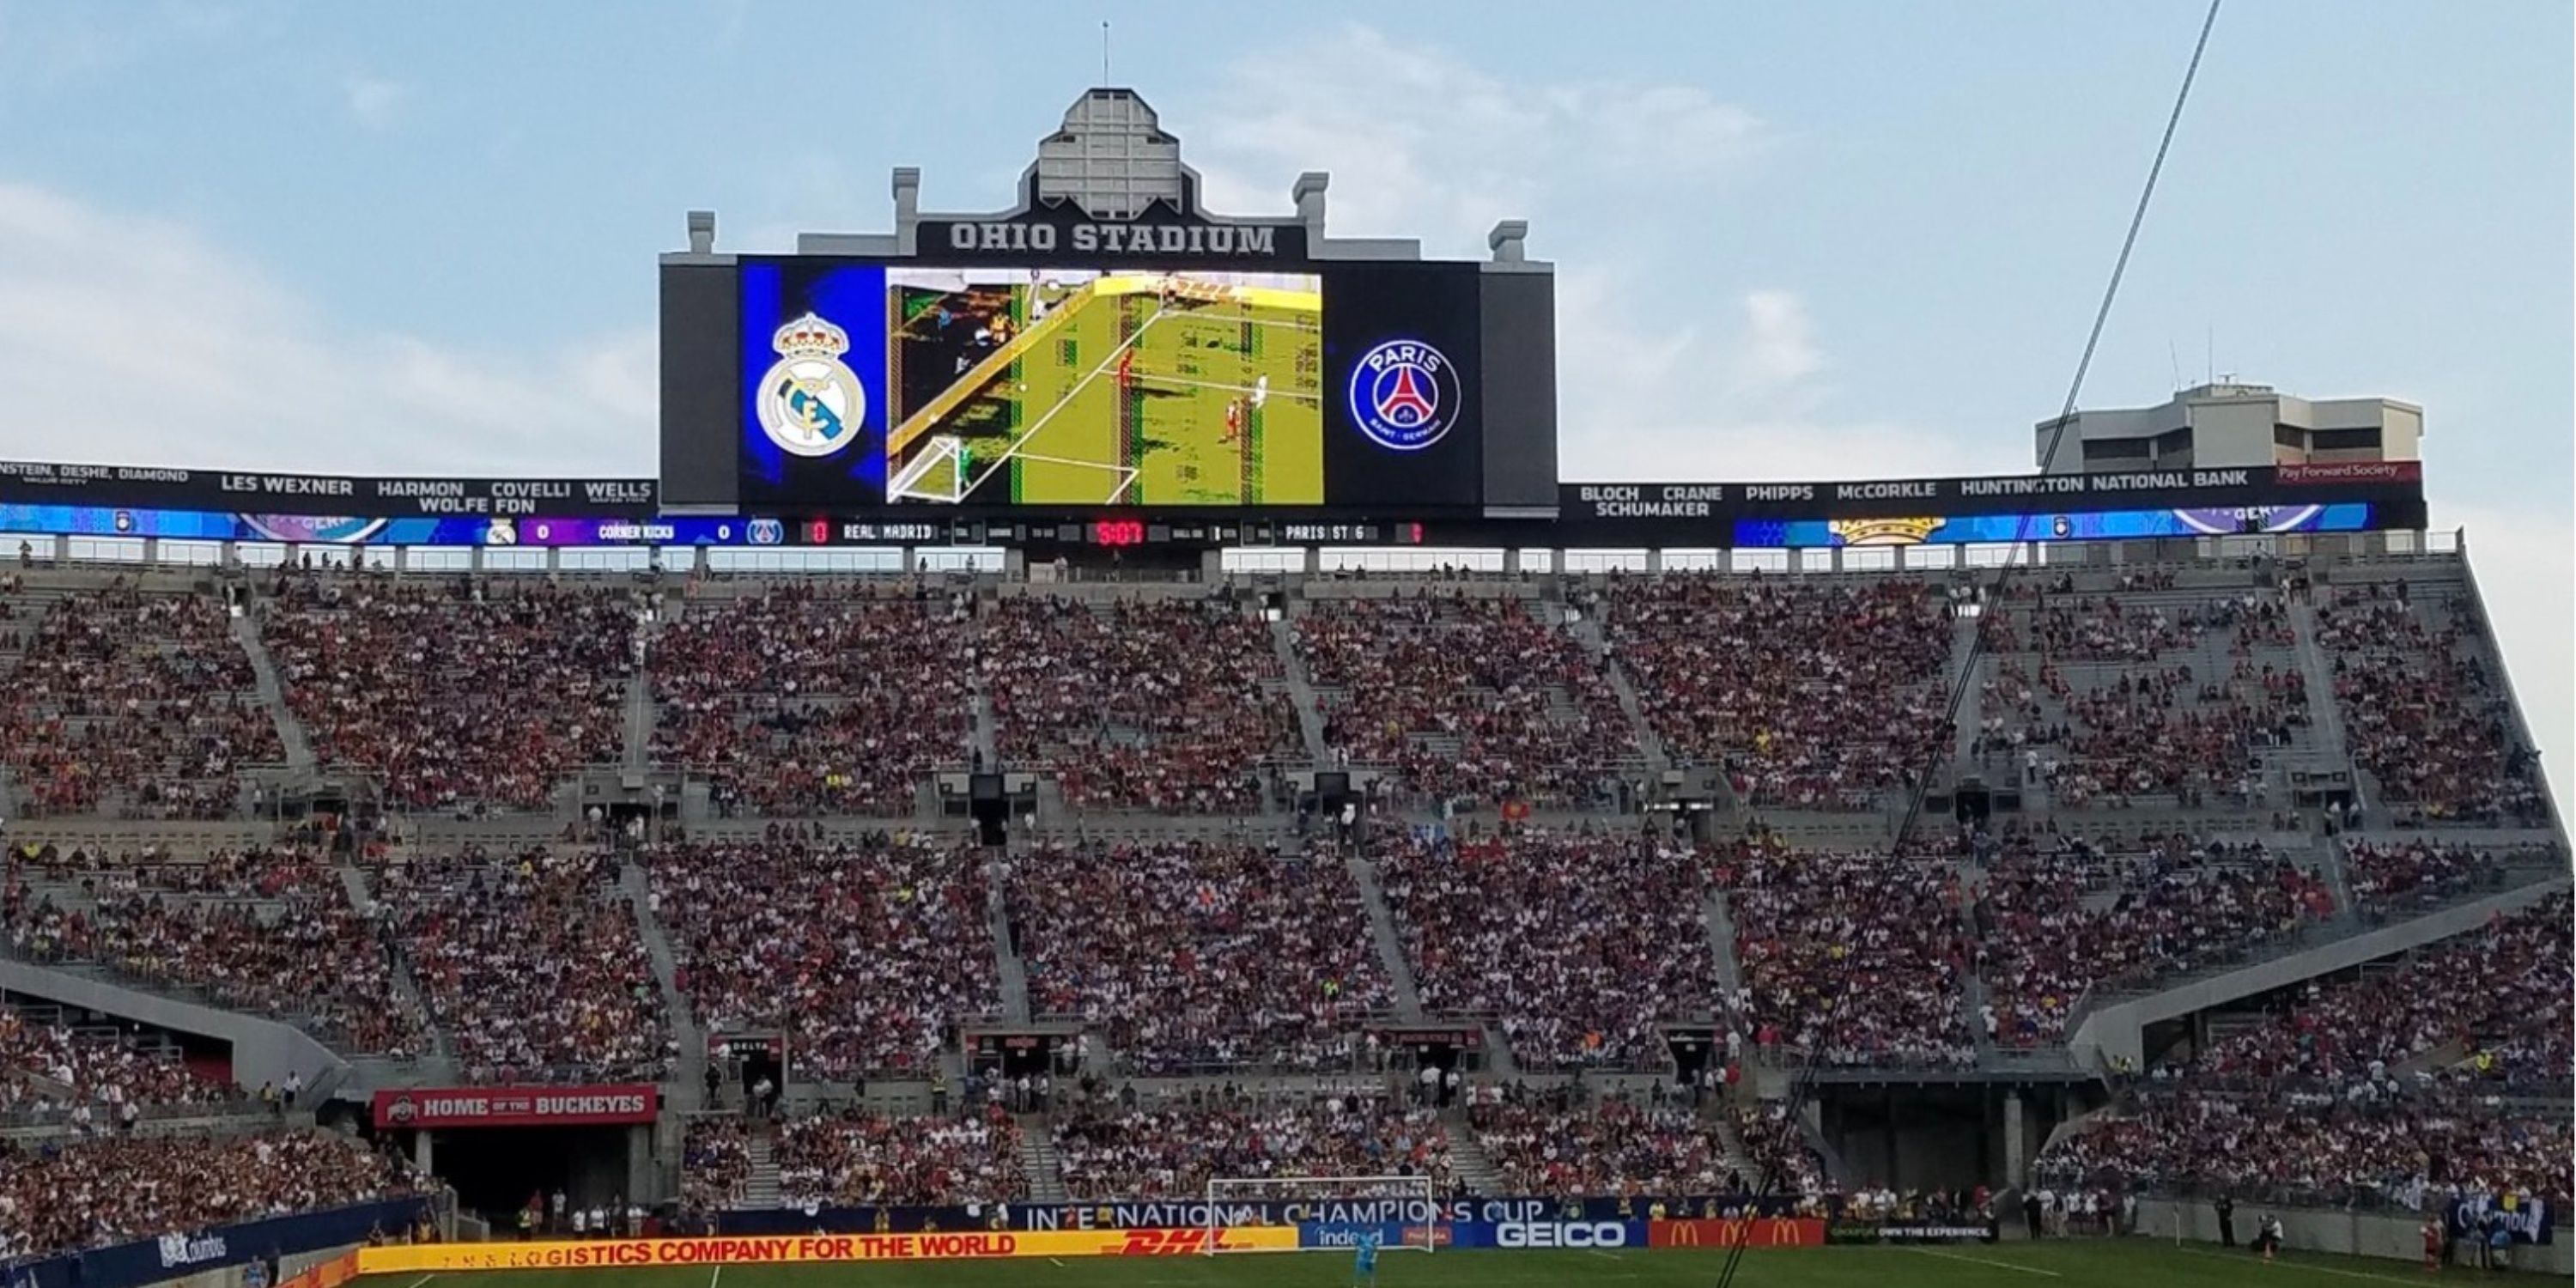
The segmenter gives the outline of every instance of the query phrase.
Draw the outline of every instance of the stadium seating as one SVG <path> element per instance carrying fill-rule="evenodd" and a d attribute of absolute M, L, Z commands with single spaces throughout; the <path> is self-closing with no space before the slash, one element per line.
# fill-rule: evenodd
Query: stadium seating
<path fill-rule="evenodd" d="M 500 580 L 395 582 L 331 575 L 282 575 L 261 607 L 261 635 L 280 672 L 287 699 L 322 762 L 374 775 L 388 803 L 408 808 L 537 810 L 548 804 L 562 775 L 576 766 L 618 759 L 626 679 L 636 666 L 638 605 L 632 592 Z"/>
<path fill-rule="evenodd" d="M 952 598 L 912 586 L 860 582 L 844 592 L 819 583 L 789 583 L 727 598 L 692 598 L 681 615 L 653 636 L 648 664 L 657 710 L 651 752 L 663 763 L 688 767 L 711 776 L 713 805 L 723 814 L 904 816 L 911 813 L 924 775 L 969 760 L 968 686 L 971 639 L 963 610 Z"/>
<path fill-rule="evenodd" d="M 2018 758 L 2023 782 L 2046 787 L 2054 804 L 2069 807 L 2129 805 L 2147 797 L 2187 807 L 2222 802 L 2240 808 L 2268 808 L 2274 787 L 2266 763 L 2293 746 L 2305 746 L 2312 718 L 2286 604 L 2278 594 L 2245 593 L 2229 598 L 2169 595 L 2125 599 L 2069 593 L 2026 593 L 1988 611 L 1981 623 L 1994 669 L 1984 681 L 1978 755 Z"/>
<path fill-rule="evenodd" d="M 414 1193 L 422 1190 L 406 1163 L 337 1133 L 278 1132 L 236 1136 L 143 1136 L 69 1142 L 0 1142 L 0 1256 L 11 1259 L 203 1230 L 227 1223 Z"/>
<path fill-rule="evenodd" d="M 256 699 L 250 661 L 231 636 L 228 610 L 212 595 L 145 591 L 120 576 L 102 589 L 0 597 L 0 629 L 17 661 L 0 679 L 0 752 L 18 789 L 19 809 L 27 816 L 102 814 L 133 818 L 221 818 L 240 813 L 243 793 L 237 774 L 250 763 L 281 761 L 284 752 L 274 723 Z"/>
<path fill-rule="evenodd" d="M 2078 841 L 2046 849 L 2024 835 L 2004 846 L 1989 864 L 1978 906 L 1980 970 L 1990 991 L 1990 1036 L 2005 1045 L 2026 1046 L 2059 1041 L 2073 1006 L 2095 987 L 2138 986 L 2162 977 L 2233 958 L 2259 944 L 2284 940 L 2305 924 L 2332 915 L 2334 897 L 2321 880 L 2255 845 L 2203 847 L 2175 837 L 2122 855 Z"/>
<path fill-rule="evenodd" d="M 1076 1202 L 1116 1199 L 1204 1199 L 1210 1178 L 1426 1176 L 1442 1189 L 1453 1183 L 1452 1163 L 1446 1129 L 1433 1109 L 1404 1107 L 1382 1098 L 1334 1095 L 1315 1103 L 1267 1106 L 1226 1102 L 1146 1108 L 1078 1107 L 1057 1116 L 1052 1139 L 1067 1195 Z"/>
<path fill-rule="evenodd" d="M 13 855 L 6 915 L 13 954 L 37 960 L 96 963 L 146 987 L 195 987 L 218 1005 L 290 1019 L 346 1051 L 414 1056 L 428 1048 L 424 1019 L 400 992 L 379 928 L 351 904 L 345 884 L 308 849 L 259 847 L 241 851 L 217 851 L 193 860 L 153 855 L 130 861 L 69 849 L 43 848 L 32 858 Z"/>
<path fill-rule="evenodd" d="M 1745 994 L 1740 1005 L 1761 1053 L 1775 1058 L 1785 1052 L 1831 1065 L 1962 1066 L 1974 1061 L 1974 1048 L 1962 1018 L 1964 980 L 1972 951 L 1959 899 L 1957 865 L 1951 861 L 1859 853 L 1804 852 L 1747 843 L 1716 859 L 1714 880 L 1729 891 Z"/>
<path fill-rule="evenodd" d="M 1914 580 L 1842 578 L 1816 581 L 1668 574 L 1614 580 L 1603 595 L 1612 654 L 1637 687 L 1642 708 L 1665 747 L 1679 758 L 1729 768 L 1741 796 L 1760 808 L 1865 810 L 1906 781 L 1952 733 L 1940 685 L 1953 645 L 1948 603 L 1938 590 Z"/>
<path fill-rule="evenodd" d="M 788 1205 L 932 1204 L 945 1205 L 989 1204 L 1024 1199 L 1029 1189 L 1020 1158 L 1021 1128 L 1004 1112 L 985 1112 L 940 1119 L 899 1119 L 856 1112 L 793 1120 L 779 1128 L 777 1151 L 781 1196 Z"/>
<path fill-rule="evenodd" d="M 2344 585 L 2316 611 L 2318 640 L 2333 658 L 2334 686 L 2355 760 L 2413 820 L 2431 824 L 2473 823 L 2543 826 L 2550 815 L 2535 756 L 2520 744 L 2512 704 L 2497 679 L 2498 666 L 2472 606 L 2438 592 L 2416 592 L 2407 580 Z"/>
<path fill-rule="evenodd" d="M 1523 1069 L 1656 1067 L 1666 1058 L 1660 1026 L 1665 1021 L 1714 1018 L 1718 1005 L 1707 933 L 1701 917 L 1706 880 L 1691 855 L 1633 837 L 1527 832 L 1510 837 L 1456 840 L 1415 837 L 1387 846 L 1378 855 L 1387 903 L 1428 1011 L 1493 1015 Z"/>
<path fill-rule="evenodd" d="M 1553 807 L 1598 808 L 1615 803 L 1617 782 L 1638 761 L 1633 734 L 1601 667 L 1564 629 L 1548 624 L 1545 607 L 1523 599 L 1433 594 L 1317 600 L 1294 622 L 1296 646 L 1321 698 L 1326 741 L 1352 764 L 1392 770 L 1409 798 L 1425 802 L 1518 800 Z"/>
<path fill-rule="evenodd" d="M 993 706 L 999 754 L 1015 769 L 1053 769 L 1066 805 L 1076 810 L 1139 810 L 1165 814 L 1247 814 L 1259 811 L 1263 795 L 1259 775 L 1262 762 L 1294 754 L 1298 741 L 1295 713 L 1267 627 L 1229 599 L 1084 601 L 1029 595 L 1003 597 L 983 616 L 976 665 Z"/>
<path fill-rule="evenodd" d="M 1504 1191 L 1514 1195 L 1571 1196 L 1625 1194 L 1672 1196 L 1746 1193 L 1750 1182 L 1729 1165 L 1726 1147 L 1707 1119 L 1683 1106 L 1645 1107 L 1615 1101 L 1590 1109 L 1573 1109 L 1526 1100 L 1473 1107 L 1469 1119 L 1477 1142 L 1500 1175 Z"/>
<path fill-rule="evenodd" d="M 462 1070 L 477 1081 L 591 1081 L 656 1080 L 669 1074 L 676 1056 L 667 1013 L 632 911 L 610 882 L 609 861 L 597 853 L 537 848 L 505 858 L 470 850 L 450 856 L 420 856 L 382 868 L 379 895 L 390 908 L 424 999 L 456 1048 Z"/>
<path fill-rule="evenodd" d="M 861 1073 L 922 1075 L 951 1025 L 998 1011 L 998 981 L 987 917 L 985 876 L 975 852 L 949 843 L 904 841 L 876 835 L 834 845 L 780 837 L 759 841 L 682 843 L 649 848 L 640 859 L 649 869 L 651 910 L 671 936 L 681 986 L 701 1024 L 715 1032 L 782 1032 L 788 1037 L 799 1070 L 835 1082 Z"/>
<path fill-rule="evenodd" d="M 1367 914 L 1341 859 L 1329 852 L 1285 855 L 1236 843 L 1195 841 L 1081 846 L 1045 845 L 1014 861 L 1009 903 L 1028 965 L 1033 1011 L 1041 1018 L 1075 1018 L 1097 1027 L 1136 1073 L 1154 1076 L 1257 1068 L 1281 1071 L 1351 1070 L 1358 1055 L 1362 1021 L 1392 1005 L 1392 987 L 1371 940 Z"/>

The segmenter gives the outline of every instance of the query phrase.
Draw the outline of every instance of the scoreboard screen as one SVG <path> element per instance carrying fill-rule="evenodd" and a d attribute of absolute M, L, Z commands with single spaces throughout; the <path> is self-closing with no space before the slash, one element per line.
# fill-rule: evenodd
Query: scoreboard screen
<path fill-rule="evenodd" d="M 959 265 L 802 256 L 742 259 L 737 266 L 738 504 L 747 510 L 896 506 L 1089 508 L 1472 506 L 1481 498 L 1481 275 L 1473 262 L 1308 263 L 1254 271 L 1193 266 Z"/>

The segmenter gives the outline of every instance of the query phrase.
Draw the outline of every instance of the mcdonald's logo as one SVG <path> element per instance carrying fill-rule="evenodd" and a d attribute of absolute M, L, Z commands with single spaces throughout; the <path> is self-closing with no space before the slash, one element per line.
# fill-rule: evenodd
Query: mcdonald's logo
<path fill-rule="evenodd" d="M 1649 1222 L 1649 1246 L 1656 1248 L 1729 1248 L 1740 1242 L 1749 1247 L 1821 1247 L 1825 1241 L 1824 1221 L 1811 1218 L 1738 1218 L 1732 1219 L 1661 1220 Z"/>

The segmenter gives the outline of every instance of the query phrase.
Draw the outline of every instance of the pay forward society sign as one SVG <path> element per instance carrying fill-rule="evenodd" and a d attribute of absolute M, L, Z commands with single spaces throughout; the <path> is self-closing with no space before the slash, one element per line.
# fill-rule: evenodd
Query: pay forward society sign
<path fill-rule="evenodd" d="M 651 1083 L 529 1087 L 413 1088 L 376 1091 L 372 1103 L 373 1121 L 378 1128 L 436 1128 L 617 1125 L 651 1123 L 659 1111 L 659 1088 Z"/>

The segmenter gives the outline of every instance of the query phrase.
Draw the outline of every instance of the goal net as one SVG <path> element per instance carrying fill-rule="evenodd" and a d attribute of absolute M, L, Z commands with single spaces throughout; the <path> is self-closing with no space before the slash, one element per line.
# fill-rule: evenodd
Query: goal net
<path fill-rule="evenodd" d="M 961 441 L 953 436 L 939 435 L 932 437 L 924 448 L 902 464 L 889 482 L 887 491 L 890 499 L 914 499 L 954 504 L 962 500 L 967 483 L 967 457 Z"/>
<path fill-rule="evenodd" d="M 1445 1240 L 1448 1218 L 1437 1198 L 1432 1177 L 1423 1176 L 1318 1176 L 1314 1177 L 1211 1178 L 1207 1185 L 1207 1233 L 1203 1246 L 1210 1255 L 1227 1250 L 1220 1234 L 1228 1226 L 1285 1225 L 1313 1227 L 1316 1236 L 1306 1250 L 1349 1250 L 1368 1232 L 1376 1232 L 1382 1252 L 1408 1248 L 1429 1251 Z"/>

